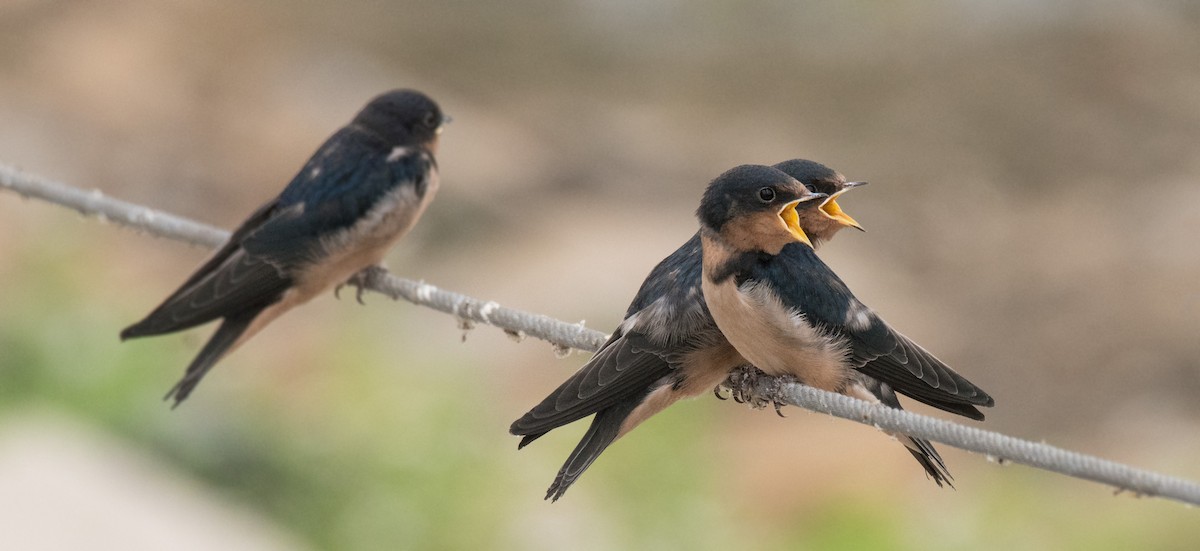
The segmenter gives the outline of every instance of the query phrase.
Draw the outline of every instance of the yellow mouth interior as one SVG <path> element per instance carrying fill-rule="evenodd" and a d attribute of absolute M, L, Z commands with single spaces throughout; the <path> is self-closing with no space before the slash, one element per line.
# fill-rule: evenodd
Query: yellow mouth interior
<path fill-rule="evenodd" d="M 820 206 L 820 210 L 828 217 L 844 225 L 854 227 L 858 229 L 863 229 L 859 223 L 841 209 L 840 205 L 836 201 L 836 197 L 832 197 Z"/>
<path fill-rule="evenodd" d="M 806 234 L 799 224 L 799 217 L 796 208 L 800 201 L 794 201 L 784 206 L 779 215 L 790 233 L 799 241 L 812 246 L 811 242 Z"/>

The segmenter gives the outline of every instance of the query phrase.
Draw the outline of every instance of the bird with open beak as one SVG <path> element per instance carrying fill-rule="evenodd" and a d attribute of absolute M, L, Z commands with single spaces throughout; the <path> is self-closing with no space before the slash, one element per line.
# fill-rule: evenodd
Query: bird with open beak
<path fill-rule="evenodd" d="M 188 396 L 211 367 L 283 313 L 334 287 L 348 282 L 358 286 L 360 297 L 365 280 L 381 271 L 368 269 L 379 265 L 387 251 L 414 226 L 439 189 L 435 156 L 439 135 L 447 119 L 434 101 L 416 90 L 394 90 L 372 99 L 348 125 L 335 132 L 316 152 L 280 194 L 257 209 L 203 265 L 146 318 L 120 332 L 123 339 L 164 334 L 191 328 L 220 318 L 222 323 L 186 370 L 186 374 L 166 395 L 176 406 Z"/>
<path fill-rule="evenodd" d="M 890 327 L 869 308 L 857 300 L 843 282 L 816 255 L 806 228 L 819 223 L 828 215 L 805 199 L 803 186 L 787 176 L 760 169 L 741 178 L 715 180 L 704 195 L 699 213 L 703 263 L 702 287 L 709 310 L 720 331 L 744 359 L 770 376 L 793 376 L 797 381 L 817 388 L 899 408 L 896 391 L 946 411 L 982 420 L 983 416 L 976 406 L 993 406 L 993 398 L 925 350 Z M 942 460 L 928 441 L 895 434 L 939 485 L 951 480 Z"/>
<path fill-rule="evenodd" d="M 521 448 L 554 429 L 594 414 L 591 425 L 550 486 L 546 497 L 556 501 L 609 445 L 650 417 L 679 400 L 703 394 L 723 383 L 731 371 L 746 363 L 719 331 L 704 301 L 701 286 L 701 244 L 699 232 L 651 270 L 628 309 L 623 321 L 593 358 L 509 428 L 513 434 L 522 436 Z M 850 182 L 827 166 L 797 158 L 775 166 L 799 180 L 808 189 L 827 196 L 812 195 L 825 215 L 809 228 L 814 244 L 829 240 L 843 227 L 862 227 L 842 211 L 835 198 L 860 183 Z"/>

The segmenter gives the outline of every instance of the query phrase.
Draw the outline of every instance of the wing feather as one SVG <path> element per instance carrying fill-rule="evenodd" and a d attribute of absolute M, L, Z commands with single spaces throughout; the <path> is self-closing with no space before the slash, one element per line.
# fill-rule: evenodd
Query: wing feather
<path fill-rule="evenodd" d="M 888 384 L 896 391 L 937 408 L 980 420 L 984 416 L 974 406 L 992 406 L 995 402 L 987 393 L 920 346 L 892 328 L 871 310 L 856 299 L 843 282 L 806 245 L 796 243 L 786 246 L 772 262 L 758 267 L 754 278 L 770 282 L 785 304 L 804 313 L 809 321 L 843 340 L 849 349 L 851 365 L 863 373 Z"/>
<path fill-rule="evenodd" d="M 228 314 L 243 307 L 236 301 L 244 298 L 243 294 L 229 291 L 231 285 L 243 285 L 250 289 L 274 289 L 285 281 L 277 269 L 247 257 L 241 247 L 242 240 L 277 213 L 278 201 L 274 200 L 263 205 L 235 230 L 225 244 L 204 262 L 176 291 L 169 296 L 144 319 L 122 331 L 122 339 L 170 333 L 203 324 Z"/>
<path fill-rule="evenodd" d="M 674 360 L 693 347 L 705 345 L 716 327 L 703 300 L 700 288 L 701 260 L 698 235 L 694 237 L 656 266 L 647 277 L 627 312 L 627 317 L 609 339 L 590 360 L 540 403 L 513 424 L 509 430 L 514 434 L 525 435 L 524 444 L 553 429 L 635 398 L 639 399 L 674 372 Z"/>

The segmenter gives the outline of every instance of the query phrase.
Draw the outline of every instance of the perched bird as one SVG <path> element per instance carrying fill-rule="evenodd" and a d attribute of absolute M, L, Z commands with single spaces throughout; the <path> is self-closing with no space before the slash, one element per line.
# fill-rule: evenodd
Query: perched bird
<path fill-rule="evenodd" d="M 510 432 L 523 437 L 519 446 L 523 447 L 549 431 L 595 413 L 590 427 L 555 478 L 545 497 L 556 501 L 611 443 L 672 403 L 707 392 L 723 382 L 732 370 L 745 362 L 718 330 L 701 295 L 701 246 L 699 233 L 652 269 L 628 309 L 623 322 L 591 360 L 530 411 L 511 425 Z M 841 175 L 819 163 L 798 159 L 777 165 L 813 190 L 830 196 L 819 206 L 824 217 L 810 228 L 816 242 L 827 240 L 843 227 L 861 227 L 838 206 L 834 197 L 860 183 L 848 182 Z M 740 166 L 717 179 L 732 178 L 749 169 Z"/>
<path fill-rule="evenodd" d="M 984 418 L 976 406 L 993 406 L 992 397 L 890 326 L 852 295 L 844 283 L 817 257 L 805 228 L 821 222 L 826 215 L 811 208 L 796 208 L 807 190 L 786 175 L 761 172 L 753 177 L 715 180 L 707 189 L 699 209 L 703 265 L 702 288 L 711 315 L 724 336 L 747 361 L 771 376 L 790 376 L 807 385 L 899 408 L 896 391 L 938 408 L 975 419 Z M 895 434 L 939 485 L 950 480 L 943 461 L 928 441 Z"/>
<path fill-rule="evenodd" d="M 210 368 L 278 316 L 336 285 L 351 283 L 362 289 L 360 271 L 378 265 L 387 251 L 412 228 L 435 195 L 439 184 L 435 153 L 445 118 L 436 102 L 416 90 L 394 90 L 372 99 L 348 125 L 335 132 L 315 153 L 279 196 L 257 209 L 203 265 L 145 319 L 121 331 L 121 340 L 181 331 L 222 317 L 222 323 L 166 397 L 178 404 L 186 399 Z"/>

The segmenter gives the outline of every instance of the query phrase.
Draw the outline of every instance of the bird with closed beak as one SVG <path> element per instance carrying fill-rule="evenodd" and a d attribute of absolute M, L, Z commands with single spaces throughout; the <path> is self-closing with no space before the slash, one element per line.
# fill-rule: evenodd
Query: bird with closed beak
<path fill-rule="evenodd" d="M 594 414 L 590 427 L 558 473 L 547 493 L 547 499 L 557 500 L 609 445 L 650 417 L 679 400 L 706 393 L 725 381 L 731 371 L 746 362 L 720 333 L 703 299 L 701 285 L 701 244 L 699 232 L 651 270 L 628 309 L 623 321 L 593 358 L 531 410 L 511 425 L 510 432 L 523 437 L 520 444 L 522 448 L 551 430 Z M 862 183 L 850 182 L 828 167 L 812 161 L 796 159 L 775 166 L 798 179 L 808 190 L 826 195 L 811 195 L 823 216 L 808 229 L 817 244 L 827 240 L 844 227 L 862 227 L 841 209 L 834 198 Z M 738 178 L 766 167 L 738 167 L 718 177 L 718 181 Z"/>
<path fill-rule="evenodd" d="M 231 234 L 230 238 L 146 318 L 120 332 L 121 340 L 181 331 L 221 318 L 221 324 L 189 365 L 183 378 L 166 394 L 177 405 L 186 399 L 211 367 L 282 314 L 335 286 L 349 283 L 358 286 L 359 298 L 367 280 L 382 273 L 379 265 L 387 251 L 410 230 L 433 199 L 439 186 L 436 154 L 439 135 L 448 119 L 433 100 L 416 90 L 394 90 L 375 97 L 346 125 L 331 136 L 315 153 L 279 195 L 257 209 Z"/>
<path fill-rule="evenodd" d="M 703 264 L 702 287 L 706 304 L 721 333 L 746 361 L 771 376 L 788 376 L 813 387 L 899 408 L 896 392 L 950 412 L 981 420 L 983 415 L 976 406 L 990 407 L 995 403 L 988 394 L 889 325 L 856 298 L 834 272 L 817 257 L 806 228 L 822 221 L 822 215 L 799 200 L 801 185 L 786 176 L 763 174 L 759 177 L 712 182 L 698 210 Z M 895 434 L 939 485 L 951 479 L 941 458 L 928 441 Z"/>

